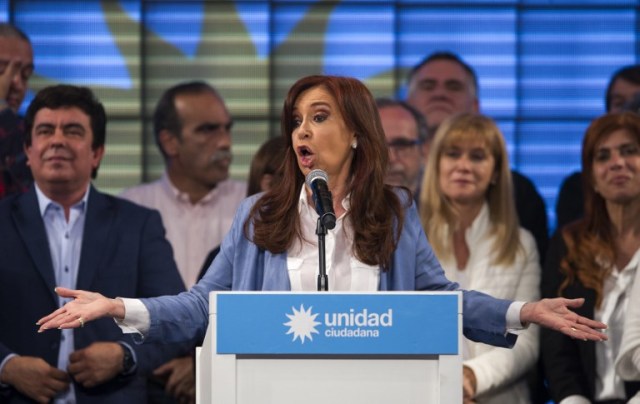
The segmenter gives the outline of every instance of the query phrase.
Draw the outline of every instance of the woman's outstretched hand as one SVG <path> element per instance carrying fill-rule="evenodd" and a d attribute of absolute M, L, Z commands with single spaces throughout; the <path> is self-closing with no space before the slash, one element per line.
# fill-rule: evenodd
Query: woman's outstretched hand
<path fill-rule="evenodd" d="M 552 298 L 527 303 L 521 308 L 520 319 L 523 324 L 532 323 L 561 332 L 575 339 L 599 341 L 603 341 L 608 339 L 607 335 L 601 332 L 607 328 L 605 324 L 579 315 L 571 310 L 582 306 L 584 299 Z M 50 314 L 40 319 L 36 324 L 40 326 L 38 332 L 56 328 L 63 329 L 83 327 L 88 322 L 104 317 L 123 319 L 125 315 L 124 303 L 119 299 L 110 299 L 98 293 L 57 287 L 56 292 L 59 296 L 74 299 Z"/>
<path fill-rule="evenodd" d="M 89 322 L 104 317 L 124 318 L 125 311 L 123 302 L 119 299 L 110 299 L 98 293 L 91 292 L 80 290 L 75 290 L 62 287 L 57 287 L 55 290 L 58 295 L 65 298 L 72 298 L 73 300 L 38 321 L 36 325 L 40 326 L 38 332 L 42 332 L 48 329 L 65 329 L 82 327 Z"/>
<path fill-rule="evenodd" d="M 526 303 L 522 308 L 520 318 L 522 323 L 534 323 L 550 329 L 558 331 L 575 339 L 599 341 L 603 341 L 608 339 L 607 335 L 601 332 L 607 328 L 606 324 L 581 316 L 569 309 L 572 308 L 579 308 L 584 302 L 583 298 L 576 299 L 556 298 L 551 299 L 543 299 L 538 301 Z"/>

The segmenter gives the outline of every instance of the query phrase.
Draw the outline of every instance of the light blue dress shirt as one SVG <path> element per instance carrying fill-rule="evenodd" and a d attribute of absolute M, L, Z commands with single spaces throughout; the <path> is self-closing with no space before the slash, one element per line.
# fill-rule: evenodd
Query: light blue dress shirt
<path fill-rule="evenodd" d="M 56 282 L 59 286 L 75 289 L 79 266 L 88 198 L 88 188 L 80 201 L 70 208 L 68 221 L 65 216 L 64 207 L 48 198 L 36 185 L 35 187 L 40 210 L 46 230 Z M 73 329 L 62 330 L 57 367 L 66 372 L 69 362 L 69 356 L 74 350 L 74 338 Z M 76 400 L 73 384 L 70 384 L 70 389 L 56 396 L 54 400 L 55 404 L 75 404 Z M 71 299 L 59 298 L 60 307 Z"/>

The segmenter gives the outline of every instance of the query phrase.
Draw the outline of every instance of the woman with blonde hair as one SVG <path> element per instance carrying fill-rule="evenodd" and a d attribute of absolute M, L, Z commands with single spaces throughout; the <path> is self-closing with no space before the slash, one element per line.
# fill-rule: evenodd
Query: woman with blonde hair
<path fill-rule="evenodd" d="M 475 114 L 462 114 L 448 119 L 440 127 L 431 146 L 422 187 L 420 212 L 421 220 L 430 243 L 448 278 L 459 283 L 462 288 L 478 290 L 500 298 L 526 301 L 538 299 L 540 272 L 538 255 L 534 240 L 530 233 L 519 227 L 513 196 L 511 177 L 506 149 L 502 134 L 494 122 L 488 117 Z M 530 399 L 525 374 L 536 362 L 538 354 L 538 328 L 532 327 L 521 335 L 512 350 L 500 349 L 465 339 L 463 376 L 465 402 L 490 403 L 528 403 Z"/>

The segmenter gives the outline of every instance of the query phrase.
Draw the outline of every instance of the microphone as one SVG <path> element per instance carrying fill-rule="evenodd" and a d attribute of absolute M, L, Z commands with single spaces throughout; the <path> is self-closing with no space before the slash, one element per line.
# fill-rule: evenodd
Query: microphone
<path fill-rule="evenodd" d="M 321 223 L 328 229 L 334 229 L 336 222 L 336 218 L 333 207 L 331 193 L 328 188 L 328 175 L 322 169 L 315 169 L 308 173 L 305 180 L 307 185 L 312 191 L 313 198 L 315 205 L 316 211 L 320 217 Z"/>

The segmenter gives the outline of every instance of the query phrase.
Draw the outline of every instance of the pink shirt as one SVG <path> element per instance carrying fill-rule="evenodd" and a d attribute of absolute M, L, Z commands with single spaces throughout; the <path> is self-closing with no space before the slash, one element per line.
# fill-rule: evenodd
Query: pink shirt
<path fill-rule="evenodd" d="M 220 183 L 203 198 L 195 204 L 191 203 L 187 194 L 179 191 L 170 181 L 165 172 L 161 178 L 153 182 L 140 185 L 124 190 L 121 197 L 146 207 L 159 210 L 166 230 L 166 236 L 173 248 L 175 258 L 178 268 L 186 287 L 194 286 L 205 259 L 211 250 L 220 245 L 225 235 L 230 230 L 235 212 L 240 203 L 246 196 L 247 187 L 245 183 L 232 180 L 227 180 Z"/>

